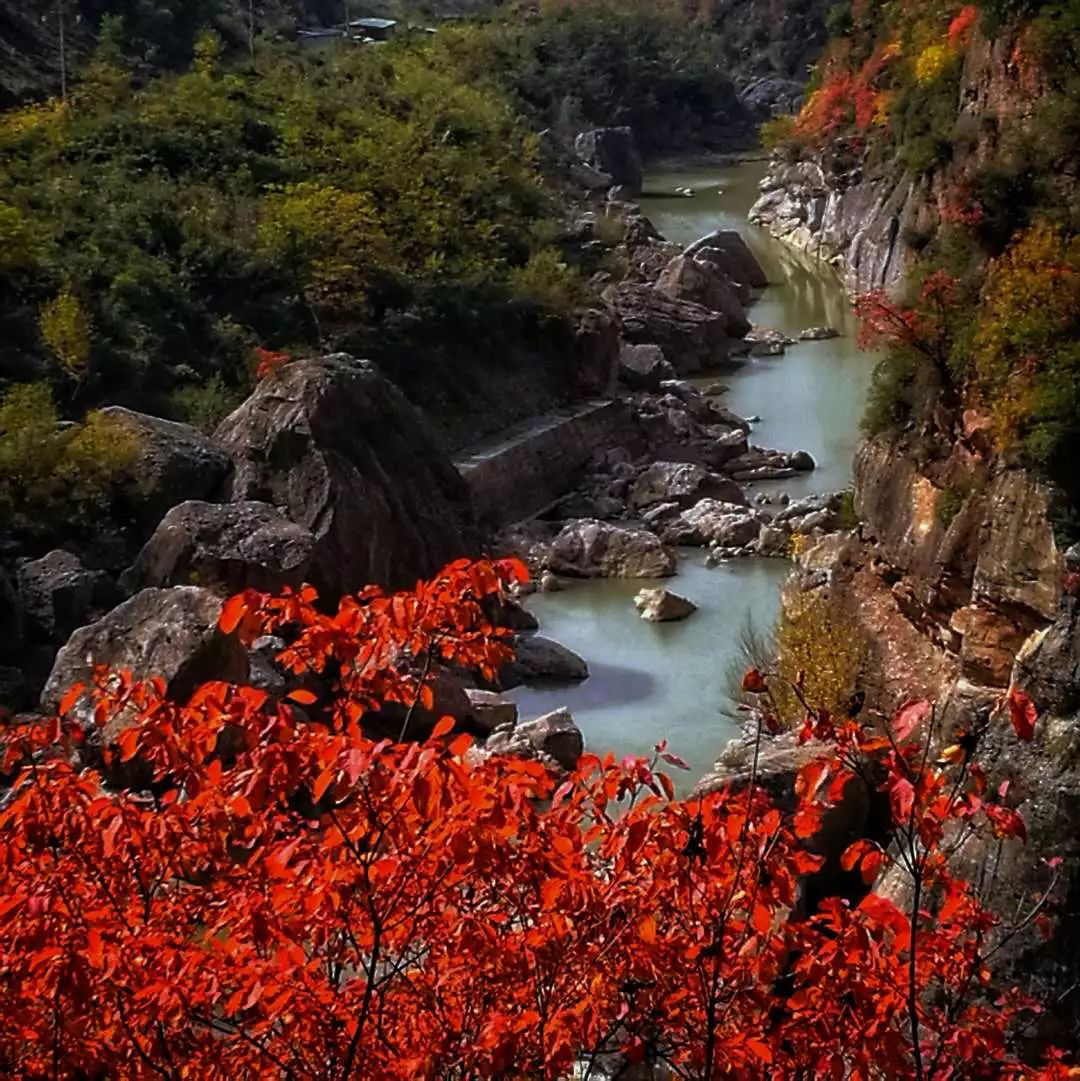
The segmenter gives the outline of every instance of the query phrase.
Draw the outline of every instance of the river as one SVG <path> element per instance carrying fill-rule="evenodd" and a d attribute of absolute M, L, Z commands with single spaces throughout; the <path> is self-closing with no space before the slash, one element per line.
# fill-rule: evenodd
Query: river
<path fill-rule="evenodd" d="M 678 576 L 663 583 L 694 601 L 700 609 L 683 623 L 653 624 L 640 620 L 630 600 L 643 583 L 623 580 L 595 580 L 572 584 L 564 591 L 531 597 L 529 606 L 540 621 L 542 632 L 580 653 L 590 664 L 591 676 L 577 686 L 520 688 L 513 693 L 524 718 L 567 705 L 592 751 L 647 755 L 662 738 L 692 766 L 679 785 L 684 790 L 706 771 L 738 728 L 728 693 L 730 668 L 738 666 L 740 631 L 748 619 L 761 631 L 770 631 L 778 613 L 780 587 L 790 568 L 784 560 L 743 559 L 710 569 L 703 565 L 704 550 L 683 550 Z M 873 359 L 857 349 L 851 308 L 835 273 L 777 242 L 745 220 L 765 170 L 765 162 L 671 166 L 648 173 L 642 208 L 666 238 L 685 244 L 717 228 L 739 229 L 773 282 L 751 309 L 751 321 L 794 335 L 810 325 L 832 325 L 842 333 L 840 338 L 791 346 L 781 358 L 754 358 L 736 372 L 719 377 L 730 386 L 724 403 L 743 416 L 758 416 L 750 441 L 766 447 L 810 450 L 819 467 L 811 474 L 754 488 L 788 492 L 792 497 L 841 488 L 849 483 L 859 424 Z M 680 186 L 694 190 L 694 198 L 673 194 Z"/>

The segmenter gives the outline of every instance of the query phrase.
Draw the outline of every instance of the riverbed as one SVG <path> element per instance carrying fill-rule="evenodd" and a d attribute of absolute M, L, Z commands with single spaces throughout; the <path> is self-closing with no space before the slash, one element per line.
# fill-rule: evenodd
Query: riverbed
<path fill-rule="evenodd" d="M 790 568 L 786 560 L 742 559 L 714 568 L 704 567 L 704 549 L 683 550 L 678 575 L 662 583 L 694 601 L 699 610 L 683 623 L 651 624 L 639 619 L 631 601 L 643 582 L 610 579 L 571 583 L 565 591 L 531 597 L 529 606 L 541 623 L 541 632 L 579 652 L 590 664 L 591 676 L 578 686 L 517 689 L 514 695 L 524 718 L 567 705 L 581 728 L 590 751 L 648 755 L 660 739 L 689 762 L 691 771 L 679 779 L 684 790 L 706 771 L 739 728 L 729 695 L 730 672 L 739 668 L 741 629 L 750 621 L 759 631 L 770 632 L 777 617 L 780 587 Z M 809 450 L 817 463 L 816 471 L 786 481 L 749 487 L 797 497 L 848 485 L 873 358 L 856 347 L 854 318 L 838 277 L 830 267 L 797 253 L 746 222 L 765 170 L 764 161 L 670 166 L 654 170 L 647 175 L 642 210 L 668 239 L 684 245 L 717 228 L 739 230 L 773 282 L 750 309 L 750 320 L 794 336 L 806 327 L 829 324 L 841 332 L 841 338 L 791 345 L 783 357 L 750 359 L 738 371 L 719 377 L 730 386 L 724 403 L 742 416 L 757 416 L 750 442 L 768 447 Z M 691 188 L 694 197 L 675 194 L 677 188 Z"/>

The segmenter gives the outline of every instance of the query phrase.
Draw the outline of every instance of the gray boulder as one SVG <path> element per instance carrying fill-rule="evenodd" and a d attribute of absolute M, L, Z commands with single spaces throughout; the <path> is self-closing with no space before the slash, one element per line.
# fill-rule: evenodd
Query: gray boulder
<path fill-rule="evenodd" d="M 701 500 L 692 507 L 683 511 L 679 518 L 670 526 L 665 534 L 672 542 L 693 545 L 711 545 L 722 548 L 738 548 L 748 545 L 758 538 L 763 519 L 760 513 L 732 503 L 707 498 Z"/>
<path fill-rule="evenodd" d="M 533 720 L 500 727 L 488 738 L 484 749 L 487 754 L 492 755 L 540 760 L 566 771 L 574 770 L 584 749 L 584 738 L 567 708 L 560 708 Z"/>
<path fill-rule="evenodd" d="M 4 571 L 0 568 L 0 660 L 15 658 L 19 655 L 24 641 L 24 620 L 18 601 L 15 585 Z"/>
<path fill-rule="evenodd" d="M 750 330 L 751 325 L 745 314 L 743 305 L 728 281 L 713 263 L 698 260 L 680 253 L 664 269 L 655 285 L 655 289 L 674 300 L 690 301 L 725 315 L 728 336 L 741 337 Z"/>
<path fill-rule="evenodd" d="M 642 181 L 642 163 L 632 131 L 629 127 L 600 128 L 584 132 L 577 136 L 574 146 L 578 158 L 587 166 L 610 177 L 613 184 L 623 189 L 623 194 L 631 198 L 641 193 Z"/>
<path fill-rule="evenodd" d="M 495 692 L 481 689 L 466 688 L 465 692 L 470 702 L 474 722 L 477 728 L 489 733 L 501 726 L 507 725 L 512 726 L 516 724 L 518 719 L 518 707 L 514 702 Z"/>
<path fill-rule="evenodd" d="M 186 701 L 197 687 L 208 681 L 245 682 L 249 672 L 247 652 L 235 634 L 224 635 L 218 625 L 223 599 L 206 589 L 187 586 L 168 589 L 144 589 L 92 624 L 77 630 L 58 654 L 40 700 L 45 711 L 55 711 L 67 690 L 76 683 L 90 684 L 95 666 L 104 665 L 115 670 L 129 670 L 137 680 L 157 676 L 165 680 L 168 696 L 179 702 Z"/>
<path fill-rule="evenodd" d="M 251 588 L 274 592 L 287 585 L 295 588 L 302 584 L 309 567 L 316 539 L 309 530 L 288 520 L 280 511 L 266 503 L 247 501 L 220 505 L 188 500 L 168 512 L 123 579 L 131 591 L 147 587 L 195 584 L 229 593 Z"/>
<path fill-rule="evenodd" d="M 125 497 L 139 526 L 146 531 L 152 530 L 170 508 L 185 500 L 205 498 L 215 491 L 227 474 L 229 459 L 224 450 L 211 438 L 192 426 L 151 416 L 116 406 L 102 409 L 102 414 L 131 433 L 138 445 L 138 463 L 126 488 Z"/>
<path fill-rule="evenodd" d="M 514 643 L 515 658 L 499 672 L 499 684 L 504 690 L 524 683 L 540 681 L 561 682 L 576 682 L 587 678 L 589 671 L 586 662 L 577 654 L 561 644 L 541 635 L 520 636 Z"/>
<path fill-rule="evenodd" d="M 684 508 L 692 506 L 706 498 L 744 506 L 748 503 L 742 490 L 732 481 L 697 464 L 680 462 L 656 462 L 647 468 L 637 480 L 631 494 L 631 504 L 638 509 L 661 503 L 675 503 Z"/>
<path fill-rule="evenodd" d="M 676 563 L 674 554 L 663 546 L 657 537 L 646 529 L 603 522 L 593 519 L 581 519 L 567 524 L 554 540 L 547 557 L 548 569 L 558 574 L 576 577 L 652 578 L 669 576 L 675 573 Z"/>
<path fill-rule="evenodd" d="M 613 392 L 620 368 L 620 337 L 618 324 L 612 313 L 604 308 L 590 308 L 581 315 L 575 328 L 574 341 L 576 364 L 576 380 L 580 389 L 588 394 L 608 395 Z"/>
<path fill-rule="evenodd" d="M 660 346 L 666 358 L 679 374 L 693 374 L 724 363 L 728 358 L 727 338 L 727 319 L 723 314 L 690 301 L 674 300 L 650 286 L 638 284 L 625 284 L 613 289 L 612 303 L 622 324 L 623 339 L 633 344 L 654 344 Z"/>
<path fill-rule="evenodd" d="M 24 563 L 17 570 L 19 603 L 25 615 L 27 632 L 34 640 L 59 644 L 67 639 L 76 628 L 91 622 L 106 611 L 121 598 L 117 586 L 104 571 L 87 569 L 78 557 L 66 551 L 57 549 L 38 559 Z"/>
<path fill-rule="evenodd" d="M 834 339 L 840 336 L 839 332 L 836 328 L 829 326 L 816 326 L 803 329 L 798 335 L 799 341 L 818 341 Z"/>
<path fill-rule="evenodd" d="M 752 288 L 763 288 L 769 284 L 766 274 L 740 234 L 733 230 L 719 230 L 701 238 L 686 248 L 684 254 L 713 263 L 732 280 L 743 283 Z"/>
<path fill-rule="evenodd" d="M 280 507 L 289 519 L 309 529 L 316 539 L 309 577 L 330 602 L 371 582 L 391 587 L 409 586 L 474 547 L 465 509 L 469 504 L 468 488 L 405 397 L 370 362 L 338 354 L 288 363 L 275 379 L 264 381 L 244 404 L 222 422 L 215 435 L 234 463 L 228 491 L 233 500 L 261 500 Z"/>
<path fill-rule="evenodd" d="M 643 588 L 634 596 L 634 604 L 640 614 L 640 618 L 652 622 L 663 622 L 683 620 L 697 610 L 697 606 L 686 598 L 662 588 Z"/>
<path fill-rule="evenodd" d="M 662 381 L 673 378 L 676 373 L 659 346 L 654 344 L 640 344 L 622 343 L 619 356 L 619 380 L 632 390 L 657 391 Z"/>

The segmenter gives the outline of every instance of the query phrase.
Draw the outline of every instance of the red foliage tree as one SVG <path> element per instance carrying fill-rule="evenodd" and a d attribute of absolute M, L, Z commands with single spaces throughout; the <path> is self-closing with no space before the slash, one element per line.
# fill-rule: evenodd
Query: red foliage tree
<path fill-rule="evenodd" d="M 761 725 L 750 784 L 680 801 L 657 763 L 682 764 L 660 745 L 653 760 L 584 757 L 571 777 L 558 778 L 536 762 L 488 759 L 445 717 L 417 744 L 369 740 L 361 725 L 372 709 L 393 701 L 410 712 L 427 700 L 431 670 L 440 663 L 491 672 L 510 655 L 488 616 L 521 567 L 503 564 L 453 564 L 432 582 L 391 597 L 371 588 L 324 615 L 310 590 L 275 598 L 250 593 L 227 604 L 222 627 L 249 636 L 274 631 L 289 642 L 280 659 L 296 685 L 281 701 L 250 688 L 209 683 L 183 705 L 166 700 L 162 684 L 101 671 L 92 690 L 72 689 L 60 717 L 7 732 L 2 766 L 12 782 L 0 814 L 0 1073 L 24 1078 L 521 1078 L 594 1077 L 603 1058 L 662 1063 L 677 1077 L 1031 1077 L 1007 1053 L 1006 1032 L 1026 1003 L 1017 994 L 994 995 L 986 962 L 1000 928 L 966 885 L 950 877 L 942 841 L 946 830 L 988 828 L 1015 838 L 1022 830 L 1002 794 L 988 795 L 966 740 L 937 760 L 929 751 L 930 705 L 911 703 L 892 718 L 836 719 L 809 707 L 802 737 L 822 751 L 798 775 L 798 808 L 782 812 L 756 782 Z M 870 883 L 889 866 L 911 883 L 915 900 L 903 909 L 873 892 L 857 903 L 833 898 L 809 912 L 799 884 L 822 864 L 810 845 L 824 813 L 855 777 L 877 789 L 892 809 L 891 837 L 857 842 L 843 858 Z M 1016 691 L 1003 706 L 1026 738 L 1035 717 Z M 769 675 L 750 673 L 745 684 L 769 717 Z M 147 779 L 118 787 L 121 768 L 137 762 Z M 932 890 L 945 900 L 934 918 L 920 901 Z M 98 761 L 89 749 L 119 728 Z M 1044 1076 L 1065 1076 L 1060 1058 Z"/>

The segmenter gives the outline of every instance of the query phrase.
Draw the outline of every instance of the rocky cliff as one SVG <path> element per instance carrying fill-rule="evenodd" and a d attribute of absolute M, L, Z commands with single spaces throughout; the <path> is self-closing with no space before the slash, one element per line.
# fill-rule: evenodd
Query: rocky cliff
<path fill-rule="evenodd" d="M 854 503 L 859 526 L 832 536 L 802 554 L 785 593 L 785 610 L 792 619 L 811 601 L 827 625 L 849 635 L 860 660 L 848 689 L 865 691 L 870 708 L 888 711 L 912 696 L 933 699 L 943 745 L 963 733 L 982 733 L 979 757 L 987 768 L 990 790 L 1021 812 L 1029 828 L 1027 846 L 965 837 L 951 857 L 1008 923 L 1029 906 L 1051 880 L 1045 860 L 1063 860 L 1049 942 L 1029 928 L 1009 939 L 998 960 L 1004 980 L 1014 980 L 1050 1004 L 1046 1026 L 1056 1040 L 1075 1041 L 1080 1015 L 1080 956 L 1075 935 L 1080 913 L 1080 840 L 1074 827 L 1080 794 L 1080 649 L 1075 550 L 1064 551 L 1052 527 L 1063 509 L 1064 495 L 992 444 L 987 417 L 928 391 L 903 428 L 867 439 L 856 456 Z M 776 236 L 835 265 L 853 294 L 879 288 L 898 295 L 922 250 L 956 215 L 956 194 L 981 166 L 994 164 L 1005 131 L 1024 132 L 1034 110 L 1030 73 L 1020 73 L 1007 44 L 975 33 L 963 58 L 955 128 L 969 136 L 954 141 L 951 161 L 916 177 L 901 159 L 874 162 L 856 138 L 839 139 L 813 152 L 777 154 L 750 218 Z M 1034 741 L 1019 743 L 1001 703 L 1012 686 L 1028 691 L 1040 711 Z M 894 896 L 902 887 L 891 875 L 876 888 Z"/>

